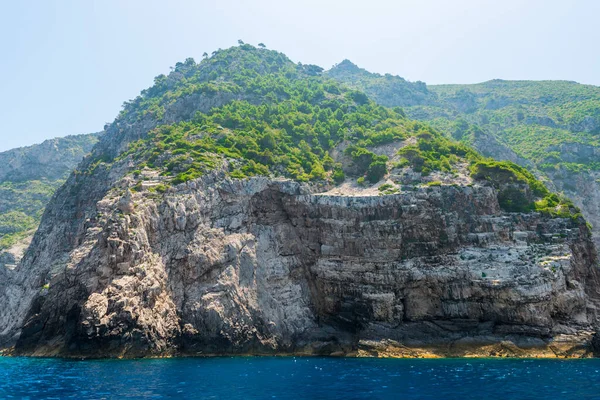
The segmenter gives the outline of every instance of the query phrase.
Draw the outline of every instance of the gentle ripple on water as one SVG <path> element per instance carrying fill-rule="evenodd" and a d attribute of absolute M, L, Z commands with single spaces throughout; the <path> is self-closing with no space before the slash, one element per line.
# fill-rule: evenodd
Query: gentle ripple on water
<path fill-rule="evenodd" d="M 0 358 L 0 398 L 33 399 L 324 399 L 557 399 L 600 399 L 600 360 L 460 359 L 422 360 L 310 358 L 269 358 L 253 357 L 146 360 L 125 360 L 81 361 L 49 359 Z"/>

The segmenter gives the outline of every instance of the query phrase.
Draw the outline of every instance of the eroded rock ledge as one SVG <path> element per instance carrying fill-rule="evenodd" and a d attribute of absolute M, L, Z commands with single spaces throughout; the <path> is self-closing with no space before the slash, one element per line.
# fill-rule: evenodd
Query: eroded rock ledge
<path fill-rule="evenodd" d="M 218 172 L 171 189 L 162 197 L 148 191 L 131 194 L 126 180 L 106 193 L 81 219 L 77 236 L 53 254 L 61 261 L 44 267 L 30 260 L 38 278 L 18 286 L 22 297 L 3 309 L 0 316 L 7 327 L 3 336 L 17 338 L 14 354 L 44 356 L 118 357 L 229 354 L 308 354 L 378 356 L 590 356 L 597 319 L 598 260 L 586 226 L 567 219 L 551 219 L 537 214 L 501 213 L 494 188 L 449 186 L 420 188 L 386 196 L 339 196 L 314 194 L 297 182 L 259 178 L 231 181 Z M 47 240 L 56 239 L 61 227 L 74 224 L 58 216 Z M 26 319 L 18 319 L 18 310 L 26 309 Z"/>

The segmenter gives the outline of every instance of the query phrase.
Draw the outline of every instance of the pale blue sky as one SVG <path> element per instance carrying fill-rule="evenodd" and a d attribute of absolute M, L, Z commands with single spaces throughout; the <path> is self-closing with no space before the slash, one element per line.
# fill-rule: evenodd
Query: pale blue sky
<path fill-rule="evenodd" d="M 36 143 L 51 137 L 100 131 L 105 123 L 113 120 L 125 100 L 131 99 L 151 84 L 155 75 L 168 72 L 170 67 L 190 56 L 200 61 L 202 53 L 235 45 L 238 38 L 252 44 L 263 42 L 270 48 L 284 52 L 293 60 L 329 67 L 345 58 L 373 72 L 390 73 L 429 83 L 472 83 L 493 79 L 564 79 L 600 85 L 600 0 L 398 0 L 394 1 L 312 0 L 211 1 L 205 0 L 0 0 L 0 71 L 2 78 L 0 104 L 0 150 Z"/>

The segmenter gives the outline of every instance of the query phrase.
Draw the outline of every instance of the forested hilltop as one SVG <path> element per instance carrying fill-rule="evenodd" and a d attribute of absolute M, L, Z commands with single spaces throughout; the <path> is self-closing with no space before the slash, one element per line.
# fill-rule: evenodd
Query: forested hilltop
<path fill-rule="evenodd" d="M 39 223 L 44 210 L 47 204 L 57 188 L 61 186 L 76 166 L 91 149 L 98 140 L 98 134 L 71 136 L 49 140 L 37 145 L 15 149 L 0 153 L 0 268 L 4 265 L 16 265 Z"/>
<path fill-rule="evenodd" d="M 600 87 L 565 81 L 511 81 L 495 80 L 475 85 L 439 85 L 427 86 L 421 82 L 412 83 L 396 76 L 369 73 L 346 60 L 325 73 L 330 77 L 355 88 L 363 90 L 376 102 L 390 106 L 401 105 L 410 117 L 428 122 L 448 137 L 472 145 L 485 155 L 500 159 L 511 160 L 526 167 L 560 191 L 573 198 L 593 224 L 600 226 L 600 132 Z M 419 101 L 414 100 L 417 92 Z"/>

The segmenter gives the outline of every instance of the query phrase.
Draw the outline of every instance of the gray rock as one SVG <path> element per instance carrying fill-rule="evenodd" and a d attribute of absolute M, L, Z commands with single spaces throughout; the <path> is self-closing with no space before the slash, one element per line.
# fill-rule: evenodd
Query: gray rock
<path fill-rule="evenodd" d="M 598 275 L 595 250 L 586 230 L 567 219 L 549 219 L 538 214 L 503 214 L 492 187 L 467 188 L 444 186 L 388 196 L 335 196 L 310 193 L 309 188 L 293 181 L 258 178 L 229 181 L 220 170 L 187 184 L 177 186 L 158 201 L 147 192 L 126 194 L 135 206 L 128 215 L 119 214 L 123 197 L 120 186 L 95 193 L 93 181 L 73 210 L 53 204 L 23 262 L 4 283 L 0 297 L 0 324 L 5 345 L 16 342 L 17 355 L 120 356 L 274 353 L 347 354 L 366 347 L 394 343 L 403 346 L 479 343 L 545 343 L 567 332 L 586 332 L 576 344 L 585 344 L 597 323 Z M 546 234 L 557 234 L 558 240 L 547 239 Z M 49 281 L 48 290 L 39 290 Z"/>

